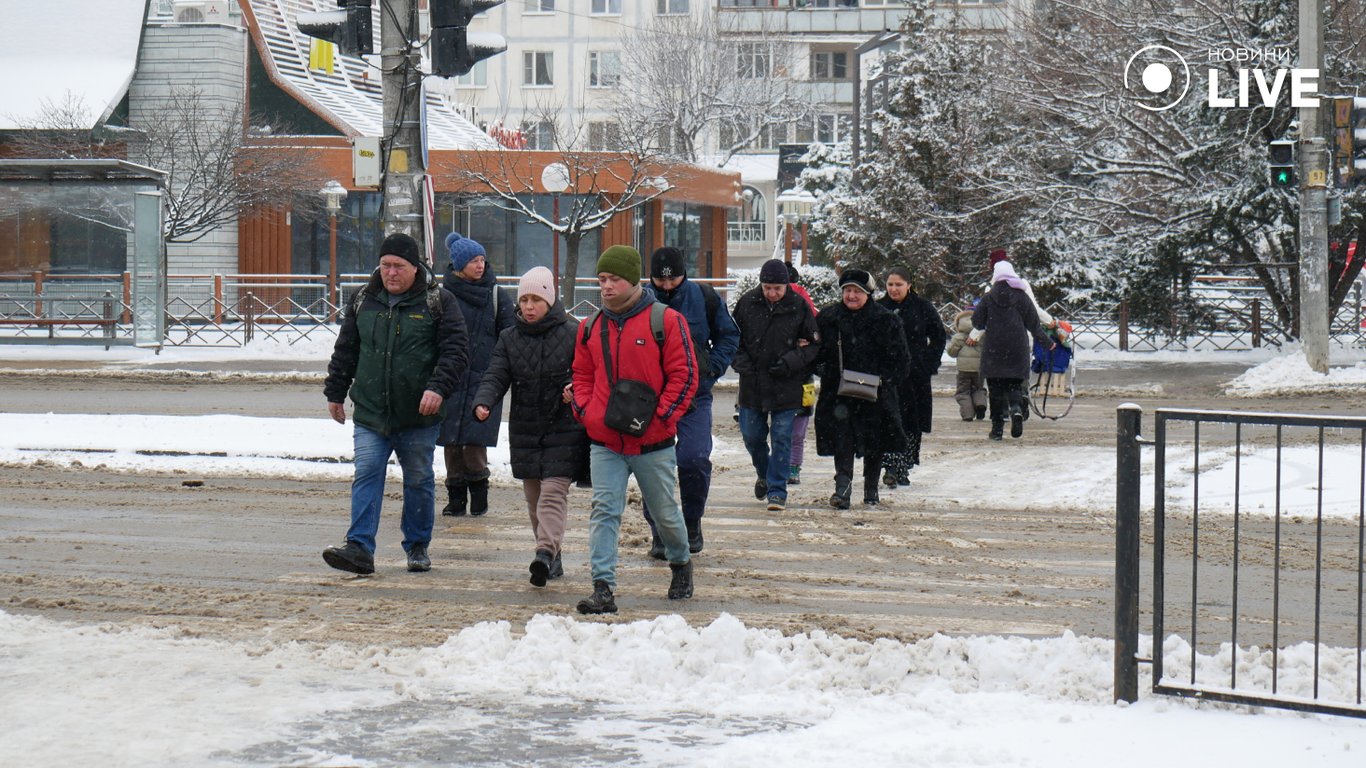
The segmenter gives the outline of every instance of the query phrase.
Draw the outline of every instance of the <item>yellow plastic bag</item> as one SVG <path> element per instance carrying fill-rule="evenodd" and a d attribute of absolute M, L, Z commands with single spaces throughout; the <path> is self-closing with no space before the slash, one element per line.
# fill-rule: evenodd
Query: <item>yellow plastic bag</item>
<path fill-rule="evenodd" d="M 814 383 L 803 384 L 801 407 L 813 407 L 816 401 L 816 388 Z"/>

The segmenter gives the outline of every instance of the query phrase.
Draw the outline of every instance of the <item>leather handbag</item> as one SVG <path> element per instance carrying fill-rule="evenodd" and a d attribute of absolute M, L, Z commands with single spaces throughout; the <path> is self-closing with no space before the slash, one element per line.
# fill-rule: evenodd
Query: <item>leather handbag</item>
<path fill-rule="evenodd" d="M 837 341 L 837 348 L 839 356 L 840 376 L 837 391 L 837 396 L 848 397 L 873 402 L 877 401 L 880 382 L 880 375 L 844 369 L 842 349 L 842 336 Z"/>

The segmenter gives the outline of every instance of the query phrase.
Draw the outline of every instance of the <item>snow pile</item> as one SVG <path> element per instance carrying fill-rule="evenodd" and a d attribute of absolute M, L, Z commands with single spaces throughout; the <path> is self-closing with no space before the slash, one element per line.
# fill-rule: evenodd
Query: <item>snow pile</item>
<path fill-rule="evenodd" d="M 1366 391 L 1366 363 L 1358 362 L 1349 368 L 1330 368 L 1326 375 L 1316 373 L 1310 367 L 1302 350 L 1296 350 L 1267 361 L 1250 369 L 1230 382 L 1226 388 L 1226 394 L 1242 397 L 1260 397 L 1282 395 L 1306 395 L 1340 393 L 1346 391 Z"/>

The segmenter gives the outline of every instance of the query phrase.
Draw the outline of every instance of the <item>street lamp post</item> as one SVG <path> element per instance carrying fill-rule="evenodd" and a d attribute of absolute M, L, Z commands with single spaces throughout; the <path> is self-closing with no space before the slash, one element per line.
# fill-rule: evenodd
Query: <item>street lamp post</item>
<path fill-rule="evenodd" d="M 808 258 L 807 233 L 806 222 L 814 207 L 815 199 L 811 193 L 804 191 L 786 190 L 779 195 L 777 200 L 785 226 L 785 261 L 793 263 L 793 228 L 795 223 L 801 222 L 801 263 L 806 265 Z"/>
<path fill-rule="evenodd" d="M 327 290 L 329 308 L 329 322 L 334 321 L 337 315 L 336 308 L 340 306 L 341 300 L 337 293 L 337 217 L 342 201 L 347 197 L 347 190 L 335 180 L 329 180 L 319 193 L 323 198 L 329 217 L 329 266 Z"/>
<path fill-rule="evenodd" d="M 543 187 L 552 194 L 552 247 L 553 271 L 557 284 L 557 295 L 561 277 L 560 272 L 559 243 L 559 194 L 569 187 L 570 180 L 568 167 L 562 163 L 551 163 L 544 168 L 541 175 L 541 182 Z"/>

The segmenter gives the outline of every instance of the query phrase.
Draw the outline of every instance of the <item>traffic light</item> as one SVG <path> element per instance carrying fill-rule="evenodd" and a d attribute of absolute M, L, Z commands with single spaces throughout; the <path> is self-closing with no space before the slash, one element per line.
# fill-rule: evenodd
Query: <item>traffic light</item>
<path fill-rule="evenodd" d="M 1295 185 L 1296 179 L 1295 154 L 1295 142 L 1291 140 L 1276 140 L 1270 142 L 1268 148 L 1268 160 L 1270 171 L 1270 179 L 1272 187 L 1291 187 Z"/>
<path fill-rule="evenodd" d="M 505 51 L 507 46 L 503 36 L 493 33 L 468 33 L 467 28 L 473 16 L 502 4 L 506 0 L 430 0 L 429 11 L 432 30 L 430 39 L 431 49 L 432 74 L 441 77 L 449 77 L 467 74 L 477 62 Z"/>
<path fill-rule="evenodd" d="M 301 32 L 309 36 L 333 42 L 343 54 L 355 56 L 373 54 L 372 0 L 337 0 L 338 11 L 301 12 L 296 15 L 296 25 Z"/>

